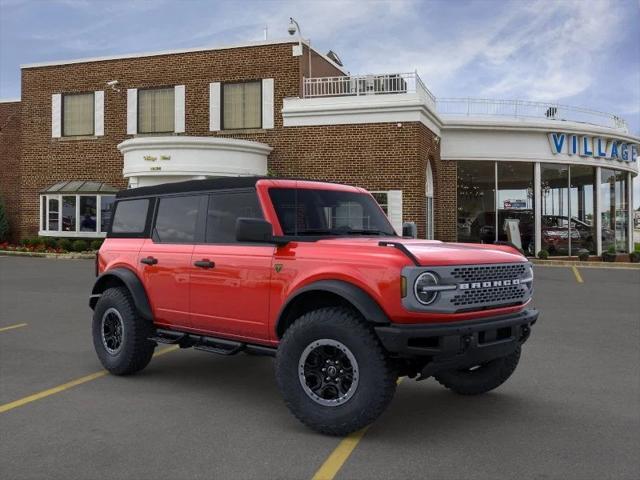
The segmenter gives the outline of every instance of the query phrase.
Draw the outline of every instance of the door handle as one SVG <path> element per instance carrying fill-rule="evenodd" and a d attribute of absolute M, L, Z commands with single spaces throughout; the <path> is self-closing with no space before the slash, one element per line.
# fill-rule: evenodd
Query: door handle
<path fill-rule="evenodd" d="M 206 259 L 202 259 L 204 260 L 196 261 L 194 262 L 194 266 L 207 269 L 215 267 L 215 263 Z"/>
<path fill-rule="evenodd" d="M 148 265 L 154 265 L 158 263 L 158 261 L 156 258 L 149 256 L 141 259 L 140 262 L 141 263 Z"/>

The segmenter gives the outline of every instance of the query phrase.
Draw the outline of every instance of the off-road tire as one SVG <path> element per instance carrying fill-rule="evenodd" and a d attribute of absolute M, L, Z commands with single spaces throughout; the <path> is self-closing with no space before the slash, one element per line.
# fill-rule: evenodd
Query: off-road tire
<path fill-rule="evenodd" d="M 327 435 L 343 436 L 367 426 L 380 416 L 392 400 L 397 384 L 397 375 L 373 332 L 357 314 L 349 309 L 341 307 L 328 307 L 309 312 L 299 317 L 285 333 L 278 348 L 275 365 L 277 383 L 286 404 L 293 414 L 303 423 L 314 430 Z M 359 380 L 352 397 L 342 404 L 329 406 L 321 405 L 312 400 L 302 387 L 299 372 L 299 363 L 305 349 L 314 342 L 323 339 L 328 339 L 339 342 L 348 348 L 358 362 Z"/>
<path fill-rule="evenodd" d="M 452 370 L 439 373 L 433 376 L 440 384 L 456 393 L 463 395 L 479 395 L 490 391 L 502 385 L 513 373 L 518 365 L 521 353 L 521 348 L 519 348 L 511 354 L 491 361 L 474 370 Z"/>
<path fill-rule="evenodd" d="M 127 375 L 135 373 L 146 367 L 152 358 L 156 344 L 148 339 L 152 331 L 152 325 L 138 314 L 130 294 L 126 288 L 120 287 L 118 288 L 110 288 L 103 292 L 95 306 L 92 325 L 92 332 L 94 347 L 99 358 L 105 369 L 116 375 Z M 121 347 L 116 354 L 109 353 L 103 342 L 101 329 L 103 315 L 109 309 L 116 309 L 122 319 L 124 333 Z"/>

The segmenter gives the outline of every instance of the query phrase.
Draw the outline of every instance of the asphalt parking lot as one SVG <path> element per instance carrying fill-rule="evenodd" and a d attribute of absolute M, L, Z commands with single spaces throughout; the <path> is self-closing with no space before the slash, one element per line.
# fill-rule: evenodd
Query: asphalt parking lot
<path fill-rule="evenodd" d="M 0 257 L 0 477 L 8 479 L 36 478 L 129 479 L 235 478 L 240 479 L 311 479 L 342 441 L 307 430 L 288 412 L 276 389 L 271 358 L 240 355 L 228 358 L 191 350 L 172 351 L 157 357 L 142 373 L 128 378 L 104 375 L 92 347 L 87 299 L 94 277 L 92 261 Z M 640 270 L 579 269 L 578 277 L 570 267 L 536 267 L 536 305 L 542 313 L 514 376 L 498 390 L 479 398 L 458 397 L 430 380 L 418 383 L 404 378 L 388 411 L 367 431 L 335 476 L 339 479 L 535 479 L 640 479 Z M 61 385 L 65 387 L 42 398 L 32 396 Z M 74 386 L 67 383 L 79 379 L 84 381 Z"/>

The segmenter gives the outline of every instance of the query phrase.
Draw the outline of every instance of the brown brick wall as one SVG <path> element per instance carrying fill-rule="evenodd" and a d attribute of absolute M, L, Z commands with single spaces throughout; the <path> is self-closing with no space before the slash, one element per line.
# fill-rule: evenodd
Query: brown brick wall
<path fill-rule="evenodd" d="M 275 111 L 280 112 L 284 96 L 298 96 L 300 85 L 299 58 L 291 56 L 291 44 L 272 45 L 186 53 L 22 69 L 22 117 L 23 127 L 22 146 L 22 162 L 25 174 L 21 180 L 20 217 L 18 228 L 20 236 L 35 235 L 38 227 L 38 194 L 40 190 L 59 181 L 76 179 L 104 181 L 118 187 L 126 187 L 126 182 L 122 175 L 123 159 L 117 148 L 118 143 L 133 136 L 126 135 L 126 88 L 142 88 L 167 85 L 186 85 L 186 132 L 182 135 L 217 135 L 209 130 L 209 83 L 271 78 L 275 80 Z M 105 90 L 105 136 L 88 139 L 52 139 L 51 134 L 51 95 L 55 93 L 83 92 Z M 241 136 L 274 145 L 274 140 L 282 131 L 282 117 L 278 113 L 275 118 L 275 128 Z M 106 86 L 106 81 L 118 80 L 119 93 Z M 218 134 L 228 136 L 228 131 Z"/>
<path fill-rule="evenodd" d="M 441 160 L 439 144 L 435 139 L 435 135 L 425 126 L 420 123 L 420 151 L 421 158 L 427 158 L 431 161 L 431 165 L 434 182 L 434 233 L 435 239 L 446 241 L 456 241 L 457 237 L 457 168 L 455 162 Z"/>
<path fill-rule="evenodd" d="M 18 230 L 18 207 L 20 176 L 20 139 L 21 129 L 20 102 L 4 102 L 0 104 L 0 197 L 4 202 L 11 231 L 12 238 Z"/>
<path fill-rule="evenodd" d="M 21 181 L 19 235 L 24 236 L 36 234 L 38 226 L 38 192 L 61 180 L 91 180 L 104 181 L 118 187 L 127 187 L 122 175 L 123 159 L 116 146 L 131 135 L 126 135 L 126 89 L 176 85 L 186 85 L 186 132 L 180 135 L 205 136 L 215 135 L 258 141 L 274 147 L 269 159 L 269 170 L 276 175 L 301 177 L 350 183 L 372 190 L 403 189 L 404 221 L 417 221 L 420 237 L 425 236 L 425 179 L 427 158 L 434 157 L 434 175 L 452 172 L 439 162 L 439 147 L 430 131 L 420 123 L 406 123 L 399 127 L 394 123 L 283 128 L 281 111 L 284 97 L 300 96 L 300 82 L 303 72 L 301 57 L 291 56 L 291 43 L 136 58 L 23 69 L 22 74 L 22 155 L 23 175 Z M 209 82 L 240 81 L 263 78 L 275 78 L 275 128 L 267 130 L 209 132 Z M 105 90 L 105 136 L 91 139 L 51 139 L 51 95 L 56 93 L 79 92 Z M 453 219 L 449 212 L 437 210 L 436 235 L 450 237 L 445 222 Z M 451 189 L 440 186 L 436 177 L 436 209 L 441 198 L 447 199 Z M 322 75 L 339 74 L 339 70 L 326 62 Z M 119 93 L 106 87 L 106 81 L 118 80 Z M 455 180 L 452 197 L 455 203 Z"/>

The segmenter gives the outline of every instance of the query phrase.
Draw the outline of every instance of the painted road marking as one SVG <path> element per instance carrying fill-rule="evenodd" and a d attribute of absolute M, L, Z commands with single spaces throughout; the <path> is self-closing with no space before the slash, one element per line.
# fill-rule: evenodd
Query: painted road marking
<path fill-rule="evenodd" d="M 336 475 L 350 456 L 364 436 L 370 426 L 368 426 L 358 431 L 350 434 L 341 441 L 313 476 L 311 480 L 333 480 Z M 399 385 L 405 377 L 400 377 L 397 381 Z"/>
<path fill-rule="evenodd" d="M 0 328 L 0 332 L 2 332 L 10 330 L 19 328 L 24 327 L 28 325 L 27 323 L 22 323 L 18 324 L 12 325 L 6 327 L 2 327 Z"/>
<path fill-rule="evenodd" d="M 577 282 L 580 283 L 584 283 L 581 275 L 576 266 L 572 266 L 572 270 L 576 279 Z"/>
<path fill-rule="evenodd" d="M 0 405 L 0 414 L 8 411 L 25 405 L 61 392 L 77 386 L 105 376 L 109 373 L 105 369 L 92 374 L 76 379 L 66 383 L 37 393 L 14 401 L 6 404 Z M 180 347 L 176 345 L 156 352 L 153 356 L 156 357 L 176 350 Z"/>

